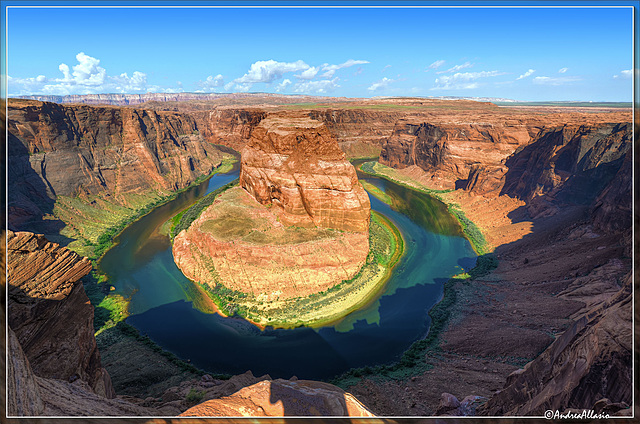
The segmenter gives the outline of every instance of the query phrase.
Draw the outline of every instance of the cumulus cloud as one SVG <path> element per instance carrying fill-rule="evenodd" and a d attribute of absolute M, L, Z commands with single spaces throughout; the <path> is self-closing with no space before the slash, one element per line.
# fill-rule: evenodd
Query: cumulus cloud
<path fill-rule="evenodd" d="M 479 85 L 476 81 L 477 79 L 504 75 L 504 72 L 494 71 L 483 71 L 479 72 L 474 72 L 456 73 L 452 75 L 438 77 L 435 81 L 435 86 L 430 89 L 432 90 L 441 89 L 445 90 L 452 89 L 473 89 L 478 87 Z"/>
<path fill-rule="evenodd" d="M 153 88 L 160 88 L 154 86 L 150 88 L 147 84 L 147 74 L 135 70 L 130 77 L 126 72 L 119 75 L 109 76 L 104 68 L 100 66 L 100 60 L 81 52 L 75 56 L 78 63 L 71 68 L 66 63 L 61 63 L 58 68 L 62 74 L 62 78 L 48 78 L 43 75 L 29 78 L 9 78 L 9 92 L 13 95 L 48 94 L 57 95 L 102 93 L 107 92 L 116 92 L 125 93 L 147 91 Z"/>
<path fill-rule="evenodd" d="M 446 60 L 438 60 L 434 62 L 428 67 L 427 71 L 430 69 L 437 69 L 443 65 L 444 65 L 445 61 Z"/>
<path fill-rule="evenodd" d="M 247 73 L 241 77 L 234 80 L 234 81 L 239 84 L 270 83 L 282 77 L 284 73 L 302 71 L 310 68 L 310 66 L 301 60 L 294 62 L 278 62 L 274 60 L 267 60 L 254 62 Z"/>
<path fill-rule="evenodd" d="M 633 72 L 630 68 L 629 70 L 623 70 L 618 74 L 614 75 L 613 78 L 631 78 L 633 74 Z"/>
<path fill-rule="evenodd" d="M 569 70 L 568 69 L 567 67 L 564 67 L 560 69 L 559 68 L 558 73 L 565 73 Z"/>
<path fill-rule="evenodd" d="M 439 74 L 456 72 L 462 69 L 468 68 L 474 65 L 469 62 L 465 62 L 465 63 L 460 65 L 456 65 L 446 70 L 437 72 Z"/>
<path fill-rule="evenodd" d="M 553 77 L 541 76 L 539 77 L 535 77 L 532 81 L 536 84 L 543 85 L 547 85 L 558 86 L 572 83 L 581 80 L 577 77 Z"/>
<path fill-rule="evenodd" d="M 299 82 L 294 87 L 294 92 L 298 93 L 317 94 L 324 94 L 332 91 L 341 86 L 337 83 L 338 79 L 337 77 L 330 80 L 322 80 Z"/>
<path fill-rule="evenodd" d="M 281 92 L 279 91 L 283 91 L 287 87 L 292 84 L 292 81 L 288 79 L 285 79 L 281 82 L 283 83 L 278 84 L 276 91 Z"/>
<path fill-rule="evenodd" d="M 347 68 L 356 65 L 367 64 L 371 62 L 364 60 L 356 60 L 350 59 L 345 62 L 341 64 L 335 65 L 331 65 L 326 63 L 322 65 L 321 70 L 325 72 L 320 77 L 326 78 L 330 78 L 334 75 L 336 71 L 343 68 Z"/>
<path fill-rule="evenodd" d="M 319 71 L 321 69 L 318 67 L 310 67 L 299 74 L 295 75 L 297 78 L 307 80 L 313 79 Z"/>
<path fill-rule="evenodd" d="M 374 83 L 369 87 L 367 89 L 370 91 L 375 91 L 381 88 L 385 88 L 395 80 L 391 79 L 385 77 L 380 80 Z"/>
<path fill-rule="evenodd" d="M 518 80 L 528 77 L 534 73 L 535 71 L 534 69 L 530 69 L 523 74 L 519 76 L 519 77 L 515 79 Z"/>
<path fill-rule="evenodd" d="M 206 91 L 210 91 L 216 88 L 222 87 L 225 85 L 223 75 L 219 74 L 215 76 L 208 76 L 205 81 L 200 81 L 196 84 L 203 90 Z"/>

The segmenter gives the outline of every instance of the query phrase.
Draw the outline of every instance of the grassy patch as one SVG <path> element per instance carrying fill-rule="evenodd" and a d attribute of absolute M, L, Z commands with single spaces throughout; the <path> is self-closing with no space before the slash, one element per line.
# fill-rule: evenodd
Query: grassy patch
<path fill-rule="evenodd" d="M 267 301 L 258 296 L 229 289 L 220 283 L 212 263 L 203 254 L 201 258 L 204 263 L 208 263 L 214 284 L 199 284 L 223 314 L 241 316 L 255 323 L 281 328 L 292 328 L 300 326 L 321 326 L 334 321 L 361 307 L 370 301 L 384 286 L 392 268 L 399 260 L 404 250 L 404 243 L 398 229 L 384 216 L 372 211 L 369 238 L 369 252 L 365 263 L 358 273 L 348 280 L 344 280 L 321 292 L 297 298 Z M 310 231 L 319 231 L 315 229 L 297 229 L 305 231 L 301 238 Z M 335 232 L 335 230 L 320 229 L 320 235 L 324 232 Z M 293 229 L 294 239 L 297 230 Z"/>
<path fill-rule="evenodd" d="M 473 221 L 469 220 L 459 206 L 446 198 L 443 194 L 449 193 L 455 190 L 439 190 L 431 189 L 399 173 L 394 169 L 386 166 L 374 161 L 363 163 L 360 168 L 362 172 L 387 179 L 395 183 L 414 190 L 433 196 L 447 205 L 449 213 L 456 218 L 462 228 L 464 234 L 471 244 L 475 252 L 479 255 L 483 255 L 489 252 L 490 248 L 481 230 Z"/>
<path fill-rule="evenodd" d="M 393 203 L 392 198 L 379 188 L 376 186 L 366 181 L 360 181 L 365 190 L 375 197 L 379 200 L 391 206 Z"/>
<path fill-rule="evenodd" d="M 219 188 L 205 196 L 188 209 L 178 214 L 179 218 L 176 220 L 176 224 L 171 229 L 171 237 L 172 239 L 183 230 L 187 229 L 191 224 L 195 220 L 199 217 L 203 210 L 212 204 L 217 196 L 229 188 L 237 184 L 238 180 L 237 179 Z"/>
<path fill-rule="evenodd" d="M 353 369 L 331 380 L 331 383 L 345 389 L 356 384 L 364 377 L 380 381 L 391 380 L 403 380 L 423 373 L 432 367 L 427 358 L 435 356 L 441 351 L 440 345 L 442 334 L 450 322 L 451 316 L 451 310 L 458 298 L 454 286 L 457 281 L 468 278 L 472 281 L 476 278 L 486 275 L 497 266 L 497 259 L 491 255 L 484 255 L 479 257 L 476 266 L 466 274 L 460 274 L 453 277 L 443 285 L 443 298 L 428 312 L 431 319 L 429 331 L 426 337 L 413 343 L 403 354 L 400 360 L 394 363 Z"/>

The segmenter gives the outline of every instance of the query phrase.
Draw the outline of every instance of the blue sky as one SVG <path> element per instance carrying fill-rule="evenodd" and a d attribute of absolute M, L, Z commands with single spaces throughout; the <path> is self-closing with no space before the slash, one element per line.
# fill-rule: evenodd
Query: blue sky
<path fill-rule="evenodd" d="M 173 92 L 263 92 L 358 97 L 389 96 L 450 96 L 495 97 L 534 101 L 551 100 L 632 101 L 632 8 L 535 8 L 169 8 L 84 8 L 8 8 L 8 95 Z"/>

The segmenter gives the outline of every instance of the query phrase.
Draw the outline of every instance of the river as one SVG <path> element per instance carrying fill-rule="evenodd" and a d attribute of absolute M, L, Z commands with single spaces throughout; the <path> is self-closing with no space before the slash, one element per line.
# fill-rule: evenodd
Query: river
<path fill-rule="evenodd" d="M 117 244 L 105 254 L 100 263 L 101 270 L 108 275 L 115 292 L 131 299 L 127 322 L 165 349 L 209 372 L 237 374 L 250 370 L 257 376 L 268 374 L 273 378 L 327 379 L 354 367 L 387 363 L 398 359 L 411 344 L 426 335 L 430 324 L 428 312 L 442 296 L 443 284 L 451 276 L 474 266 L 476 257 L 468 241 L 461 236 L 460 228 L 441 202 L 429 196 L 384 180 L 359 173 L 359 177 L 382 189 L 394 199 L 393 209 L 370 195 L 372 208 L 388 217 L 400 229 L 405 241 L 405 254 L 396 267 L 384 290 L 376 300 L 366 307 L 350 314 L 339 322 L 322 328 L 270 329 L 261 330 L 240 318 L 225 318 L 210 312 L 209 301 L 201 290 L 184 276 L 174 263 L 169 238 L 160 232 L 161 225 L 173 215 L 206 194 L 238 177 L 237 167 L 228 174 L 217 174 L 207 181 L 182 193 L 174 200 L 157 208 L 128 227 L 114 240 Z"/>

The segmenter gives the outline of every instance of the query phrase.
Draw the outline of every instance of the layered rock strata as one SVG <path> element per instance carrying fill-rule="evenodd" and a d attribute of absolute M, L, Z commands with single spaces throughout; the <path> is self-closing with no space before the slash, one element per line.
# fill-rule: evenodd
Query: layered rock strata
<path fill-rule="evenodd" d="M 127 207 L 133 196 L 154 192 L 166 194 L 189 185 L 198 178 L 211 172 L 221 161 L 221 152 L 202 140 L 193 117 L 170 112 L 159 112 L 128 108 L 69 105 L 10 99 L 8 114 L 9 142 L 8 148 L 9 176 L 9 225 L 14 229 L 28 229 L 30 224 L 52 213 L 55 200 L 59 196 L 87 198 L 98 196 Z"/>
<path fill-rule="evenodd" d="M 35 374 L 40 377 L 69 381 L 82 380 L 98 395 L 109 398 L 115 395 L 107 371 L 101 366 L 100 355 L 97 349 L 93 326 L 93 308 L 89 302 L 80 279 L 91 271 L 91 261 L 46 240 L 43 236 L 25 232 L 15 233 L 9 230 L 7 238 L 8 247 L 7 266 L 9 293 L 8 323 L 13 330 Z"/>
<path fill-rule="evenodd" d="M 355 169 L 345 158 L 345 154 L 340 150 L 335 139 L 321 122 L 306 118 L 272 117 L 264 120 L 255 128 L 251 139 L 242 152 L 242 167 L 239 184 L 262 204 L 275 206 L 284 224 L 306 227 L 316 226 L 347 231 L 363 232 L 368 230 L 370 205 L 367 194 L 358 182 Z"/>
<path fill-rule="evenodd" d="M 188 278 L 214 287 L 219 283 L 228 288 L 257 296 L 259 300 L 270 301 L 302 296 L 323 291 L 334 285 L 355 275 L 364 264 L 368 251 L 369 242 L 368 233 L 317 229 L 313 228 L 289 228 L 282 223 L 274 209 L 262 205 L 243 189 L 237 186 L 224 193 L 192 223 L 190 227 L 176 236 L 173 245 L 173 254 L 177 265 Z"/>

